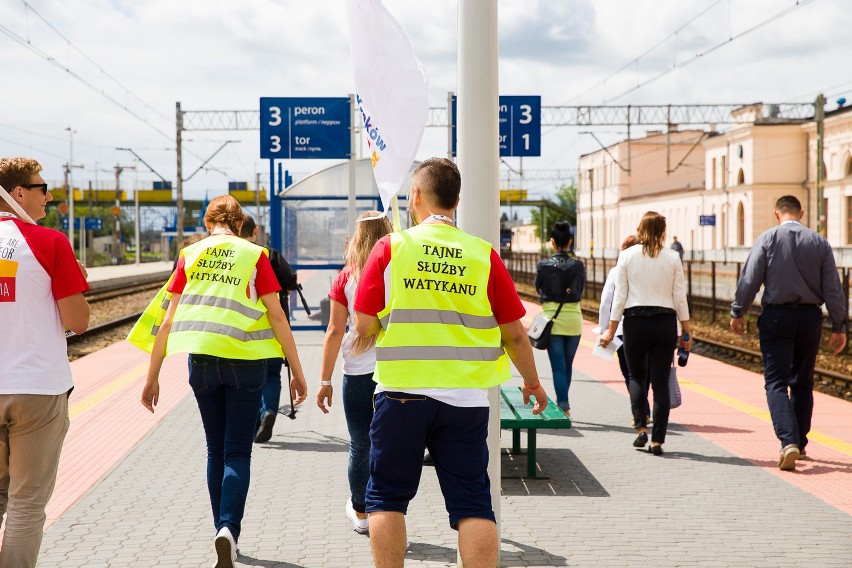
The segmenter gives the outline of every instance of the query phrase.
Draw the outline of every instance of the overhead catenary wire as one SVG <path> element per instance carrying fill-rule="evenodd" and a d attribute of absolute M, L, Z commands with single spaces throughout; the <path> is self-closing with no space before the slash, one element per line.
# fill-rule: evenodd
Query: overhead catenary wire
<path fill-rule="evenodd" d="M 638 56 L 630 60 L 617 70 L 584 91 L 570 98 L 567 103 L 569 103 L 579 99 L 590 92 L 603 85 L 611 79 L 624 71 L 637 64 L 640 59 L 646 56 L 664 44 L 671 39 L 676 37 L 678 34 L 717 5 L 724 0 L 715 0 L 714 2 L 699 13 L 681 25 L 674 31 Z"/>
<path fill-rule="evenodd" d="M 677 63 L 668 69 L 658 74 L 615 96 L 605 100 L 600 103 L 599 107 L 606 105 L 659 79 L 700 59 L 705 56 L 710 54 L 722 47 L 783 17 L 794 11 L 807 5 L 816 0 L 796 0 L 795 4 L 777 13 L 736 35 L 731 35 L 728 39 L 694 55 L 694 56 L 681 63 Z"/>
<path fill-rule="evenodd" d="M 171 140 L 174 135 L 168 134 L 138 112 L 130 108 L 127 103 L 123 102 L 106 92 L 104 88 L 98 86 L 70 67 L 70 61 L 64 65 L 54 56 L 32 43 L 29 37 L 24 37 L 3 24 L 0 24 L 0 32 L 6 35 L 19 44 L 37 55 L 55 67 L 64 71 L 72 77 L 160 134 Z M 65 42 L 69 50 L 73 49 L 89 62 L 100 72 L 101 76 L 107 78 L 125 92 L 125 97 L 131 97 L 139 102 L 150 112 L 167 121 L 172 121 L 172 119 L 161 113 L 127 88 L 75 45 L 25 0 L 22 0 L 27 16 L 27 35 L 29 35 L 29 22 L 28 13 L 32 12 L 59 37 Z"/>

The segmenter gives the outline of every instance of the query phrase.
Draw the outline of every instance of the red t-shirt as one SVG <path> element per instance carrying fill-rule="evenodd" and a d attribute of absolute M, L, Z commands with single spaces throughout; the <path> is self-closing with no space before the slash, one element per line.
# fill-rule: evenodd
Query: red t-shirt
<path fill-rule="evenodd" d="M 271 293 L 279 292 L 282 288 L 273 270 L 267 254 L 261 254 L 257 262 L 256 267 L 257 272 L 255 280 L 255 286 L 258 297 Z M 181 256 L 176 267 L 174 278 L 168 289 L 172 293 L 182 294 L 186 284 L 185 257 Z M 246 292 L 247 297 L 250 297 L 249 287 L 247 285 Z"/>
<path fill-rule="evenodd" d="M 330 291 L 328 295 L 329 298 L 339 303 L 348 308 L 348 301 L 345 292 L 346 286 L 350 277 L 351 272 L 349 267 L 345 267 L 338 275 L 333 283 Z"/>
<path fill-rule="evenodd" d="M 385 272 L 391 260 L 391 251 L 390 236 L 386 236 L 379 240 L 373 249 L 362 272 L 356 291 L 354 310 L 375 317 L 385 306 Z M 509 273 L 496 251 L 492 247 L 491 254 L 491 268 L 488 281 L 487 292 L 492 311 L 499 325 L 506 324 L 521 319 L 526 312 Z"/>

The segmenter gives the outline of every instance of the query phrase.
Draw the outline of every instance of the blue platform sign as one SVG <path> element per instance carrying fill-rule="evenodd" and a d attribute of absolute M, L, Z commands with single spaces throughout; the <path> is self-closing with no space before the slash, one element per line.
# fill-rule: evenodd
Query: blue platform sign
<path fill-rule="evenodd" d="M 716 226 L 716 215 L 714 214 L 712 215 L 699 215 L 699 226 Z"/>
<path fill-rule="evenodd" d="M 85 220 L 85 229 L 88 230 L 99 231 L 103 229 L 103 222 L 102 218 L 86 217 Z"/>
<path fill-rule="evenodd" d="M 351 124 L 350 101 L 349 97 L 328 98 L 308 97 L 293 98 L 271 97 L 262 97 L 260 101 L 260 157 L 266 159 L 345 159 L 350 157 L 351 144 L 350 131 Z"/>
<path fill-rule="evenodd" d="M 501 157 L 541 156 L 541 96 L 499 96 L 499 148 Z M 456 140 L 457 111 L 456 96 L 452 96 L 452 155 L 456 155 Z"/>
<path fill-rule="evenodd" d="M 101 218 L 90 217 L 86 217 L 84 225 L 86 230 L 100 231 L 103 227 L 103 222 Z M 69 221 L 67 216 L 62 218 L 61 225 L 63 230 L 68 230 Z M 74 226 L 75 230 L 80 230 L 80 217 L 74 217 Z"/>

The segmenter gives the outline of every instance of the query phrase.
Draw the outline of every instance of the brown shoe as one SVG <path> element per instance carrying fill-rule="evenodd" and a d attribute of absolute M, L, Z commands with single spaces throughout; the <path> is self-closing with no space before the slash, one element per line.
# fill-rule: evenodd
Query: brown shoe
<path fill-rule="evenodd" d="M 791 444 L 782 449 L 779 456 L 778 467 L 784 471 L 790 471 L 795 470 L 796 462 L 800 454 L 798 446 Z"/>

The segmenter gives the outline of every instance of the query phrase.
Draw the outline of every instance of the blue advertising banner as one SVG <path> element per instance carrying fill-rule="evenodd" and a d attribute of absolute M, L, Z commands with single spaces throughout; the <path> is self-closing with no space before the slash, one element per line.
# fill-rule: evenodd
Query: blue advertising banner
<path fill-rule="evenodd" d="M 86 217 L 84 225 L 86 230 L 100 231 L 103 227 L 103 222 L 101 218 L 90 217 Z M 64 216 L 61 221 L 62 230 L 68 230 L 69 221 L 67 216 Z M 75 230 L 80 230 L 80 217 L 74 217 L 74 226 Z"/>
<path fill-rule="evenodd" d="M 292 98 L 264 97 L 260 99 L 260 157 L 267 159 L 345 159 L 350 157 L 350 129 L 351 125 L 350 102 L 348 97 L 327 98 L 309 97 Z"/>
<path fill-rule="evenodd" d="M 712 215 L 699 215 L 699 226 L 716 226 L 716 215 L 714 214 Z"/>

